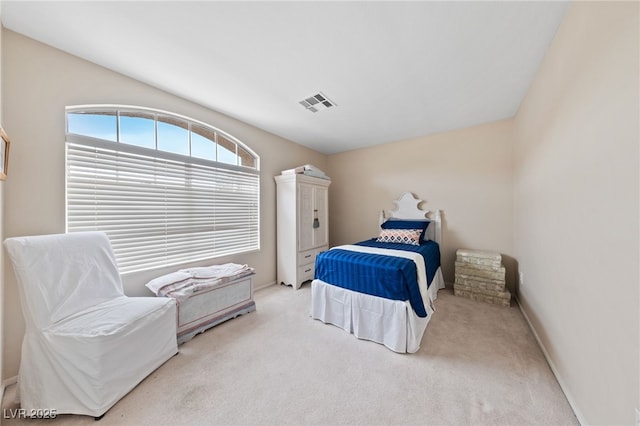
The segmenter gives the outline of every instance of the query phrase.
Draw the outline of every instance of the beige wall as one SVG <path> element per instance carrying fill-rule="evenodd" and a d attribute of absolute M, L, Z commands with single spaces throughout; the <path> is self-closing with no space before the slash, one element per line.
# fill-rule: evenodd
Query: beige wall
<path fill-rule="evenodd" d="M 4 125 L 10 130 L 13 143 L 11 155 L 11 179 L 5 183 L 5 207 L 4 212 L 5 237 L 50 233 L 61 233 L 65 231 L 64 180 L 65 105 L 104 103 L 137 105 L 165 110 L 188 116 L 216 126 L 235 136 L 256 151 L 261 159 L 261 252 L 230 258 L 216 259 L 216 262 L 230 261 L 249 264 L 256 269 L 255 284 L 259 287 L 274 283 L 276 279 L 275 242 L 275 183 L 273 179 L 281 170 L 308 163 L 326 168 L 326 156 L 203 107 L 46 46 L 10 31 L 4 29 L 2 54 L 4 68 L 2 77 Z M 20 353 L 19 348 L 24 328 L 13 270 L 8 266 L 4 274 L 5 296 L 4 378 L 17 374 Z M 169 268 L 123 277 L 126 293 L 130 295 L 151 295 L 143 285 L 152 277 L 175 270 L 177 265 Z"/>
<path fill-rule="evenodd" d="M 2 365 L 4 349 L 3 337 L 4 335 L 4 307 L 4 256 L 0 255 L 0 389 L 3 389 L 4 380 L 6 376 L 3 373 Z M 4 241 L 4 229 L 3 225 L 4 221 L 4 181 L 0 185 L 0 241 Z M 2 78 L 2 35 L 1 24 L 0 27 L 0 83 Z M 3 123 L 2 116 L 2 84 L 0 84 L 0 123 Z M 0 17 L 2 5 L 0 1 Z M 0 397 L 2 397 L 2 392 L 0 392 Z"/>
<path fill-rule="evenodd" d="M 519 296 L 521 304 L 534 327 L 560 382 L 584 424 L 635 424 L 634 408 L 639 406 L 639 239 L 639 65 L 638 2 L 575 2 L 571 6 L 515 119 L 514 239 L 516 255 L 525 278 Z"/>
<path fill-rule="evenodd" d="M 336 154 L 329 157 L 328 172 L 333 181 L 330 193 L 330 236 L 332 245 L 350 243 L 378 235 L 378 215 L 381 210 L 389 211 L 395 208 L 393 201 L 405 191 L 409 191 L 425 201 L 420 207 L 430 210 L 441 209 L 443 218 L 442 268 L 447 283 L 453 283 L 455 252 L 458 248 L 470 248 L 495 251 L 504 254 L 509 286 L 513 289 L 516 265 L 512 257 L 512 138 L 512 122 L 507 120 L 455 131 Z"/>

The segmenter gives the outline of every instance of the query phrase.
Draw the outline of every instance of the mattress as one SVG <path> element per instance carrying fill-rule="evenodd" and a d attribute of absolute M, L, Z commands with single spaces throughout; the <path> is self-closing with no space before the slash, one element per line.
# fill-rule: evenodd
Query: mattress
<path fill-rule="evenodd" d="M 441 271 L 439 245 L 433 241 L 410 248 L 405 244 L 376 243 L 370 239 L 352 246 L 340 246 L 319 255 L 316 264 L 316 276 L 312 283 L 311 317 L 337 326 L 361 339 L 368 340 L 383 344 L 394 351 L 412 353 L 418 351 L 424 333 L 435 309 L 434 304 L 439 289 L 444 288 L 444 280 Z"/>
<path fill-rule="evenodd" d="M 426 290 L 440 265 L 439 245 L 433 241 L 428 241 L 416 246 L 402 244 L 377 242 L 373 239 L 346 246 L 338 246 L 319 254 L 316 259 L 315 278 L 349 290 L 393 300 L 408 300 L 418 316 L 425 317 L 427 313 L 423 301 Z M 422 274 L 417 273 L 419 268 L 424 270 L 426 287 L 421 289 L 419 284 Z"/>

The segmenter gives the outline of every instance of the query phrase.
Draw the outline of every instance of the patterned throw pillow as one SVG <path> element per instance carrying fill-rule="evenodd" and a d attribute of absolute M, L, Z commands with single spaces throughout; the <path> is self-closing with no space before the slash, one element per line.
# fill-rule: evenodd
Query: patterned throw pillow
<path fill-rule="evenodd" d="M 422 229 L 382 229 L 380 235 L 376 241 L 380 242 L 393 243 L 399 243 L 413 245 L 420 245 L 420 236 L 422 232 Z"/>

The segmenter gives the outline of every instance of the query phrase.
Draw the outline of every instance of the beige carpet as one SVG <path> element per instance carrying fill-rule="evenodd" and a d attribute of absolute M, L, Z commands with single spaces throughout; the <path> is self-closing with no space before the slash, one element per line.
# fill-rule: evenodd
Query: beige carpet
<path fill-rule="evenodd" d="M 255 293 L 257 311 L 217 326 L 181 346 L 179 354 L 167 362 L 112 408 L 99 423 L 86 416 L 62 415 L 53 420 L 32 421 L 9 419 L 13 389 L 8 389 L 3 406 L 3 425 L 37 424 L 112 425 L 323 424 L 385 425 L 392 424 L 448 425 L 560 425 L 579 424 L 517 307 L 503 308 L 454 296 L 449 289 L 440 291 L 434 316 L 423 339 L 421 350 L 414 354 L 397 354 L 379 344 L 360 340 L 336 327 L 309 318 L 310 288 L 306 283 L 299 291 L 283 286 L 272 286 Z"/>

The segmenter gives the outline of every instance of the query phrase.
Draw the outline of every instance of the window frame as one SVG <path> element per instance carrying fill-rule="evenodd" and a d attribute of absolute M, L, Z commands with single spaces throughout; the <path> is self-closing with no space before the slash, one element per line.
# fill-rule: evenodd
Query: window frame
<path fill-rule="evenodd" d="M 139 148 L 146 151 L 139 151 L 142 152 L 156 151 L 163 154 L 167 154 L 175 157 L 172 159 L 188 157 L 193 160 L 203 160 L 208 163 L 213 162 L 217 163 L 223 168 L 228 166 L 252 169 L 260 172 L 260 158 L 255 151 L 235 137 L 228 133 L 214 126 L 186 116 L 162 110 L 145 107 L 103 104 L 105 105 L 83 105 L 67 106 L 65 109 L 65 133 L 67 137 L 73 137 L 76 142 L 80 143 L 84 139 L 109 143 L 114 143 Z M 255 161 L 255 167 L 236 165 L 215 160 L 209 160 L 191 156 L 191 134 L 193 125 L 203 127 L 214 132 L 216 136 L 215 145 L 216 143 L 216 159 L 217 157 L 218 145 L 217 134 L 236 144 L 236 157 L 240 158 L 237 147 L 239 146 L 248 152 Z M 74 133 L 69 133 L 68 114 L 76 112 L 90 113 L 91 111 L 100 112 L 106 112 L 112 109 L 116 117 L 116 136 L 118 140 L 112 141 Z M 154 116 L 155 137 L 154 144 L 155 148 L 147 148 L 132 144 L 120 141 L 120 112 L 136 113 L 136 112 L 149 114 Z M 168 151 L 158 149 L 158 116 L 165 116 L 187 122 L 189 135 L 189 155 L 178 154 Z"/>
<path fill-rule="evenodd" d="M 247 228 L 257 243 L 252 248 L 229 253 L 216 254 L 203 256 L 199 254 L 194 255 L 193 259 L 183 259 L 165 264 L 141 265 L 134 267 L 121 268 L 122 274 L 158 268 L 166 266 L 186 263 L 259 251 L 261 246 L 260 229 L 260 158 L 252 149 L 231 135 L 209 124 L 181 115 L 161 110 L 142 107 L 114 105 L 78 105 L 65 107 L 65 133 L 66 137 L 65 150 L 65 226 L 66 232 L 75 232 L 70 230 L 69 171 L 69 153 L 70 145 L 80 145 L 94 149 L 121 152 L 133 155 L 147 157 L 162 161 L 181 163 L 186 166 L 191 165 L 206 167 L 229 173 L 238 172 L 248 176 L 254 176 L 255 196 L 255 217 Z M 213 132 L 216 140 L 207 139 L 214 143 L 217 159 L 218 143 L 218 135 L 235 144 L 236 165 L 158 149 L 158 117 L 164 117 L 184 121 L 188 126 L 188 133 L 189 155 L 192 151 L 191 144 L 192 140 L 191 133 L 193 124 Z M 69 132 L 69 114 L 81 112 L 90 114 L 92 112 L 113 112 L 116 117 L 116 141 L 103 139 Z M 152 114 L 154 118 L 154 142 L 155 148 L 149 148 L 126 143 L 120 141 L 120 112 Z M 243 159 L 240 155 L 240 148 L 252 158 L 253 167 L 242 165 Z M 211 194 L 217 193 L 218 200 L 221 196 L 221 191 L 212 191 Z M 185 183 L 184 189 L 185 193 L 189 190 L 189 184 Z M 190 180 L 189 175 L 185 174 L 186 181 Z M 100 230 L 99 224 L 95 229 Z"/>

